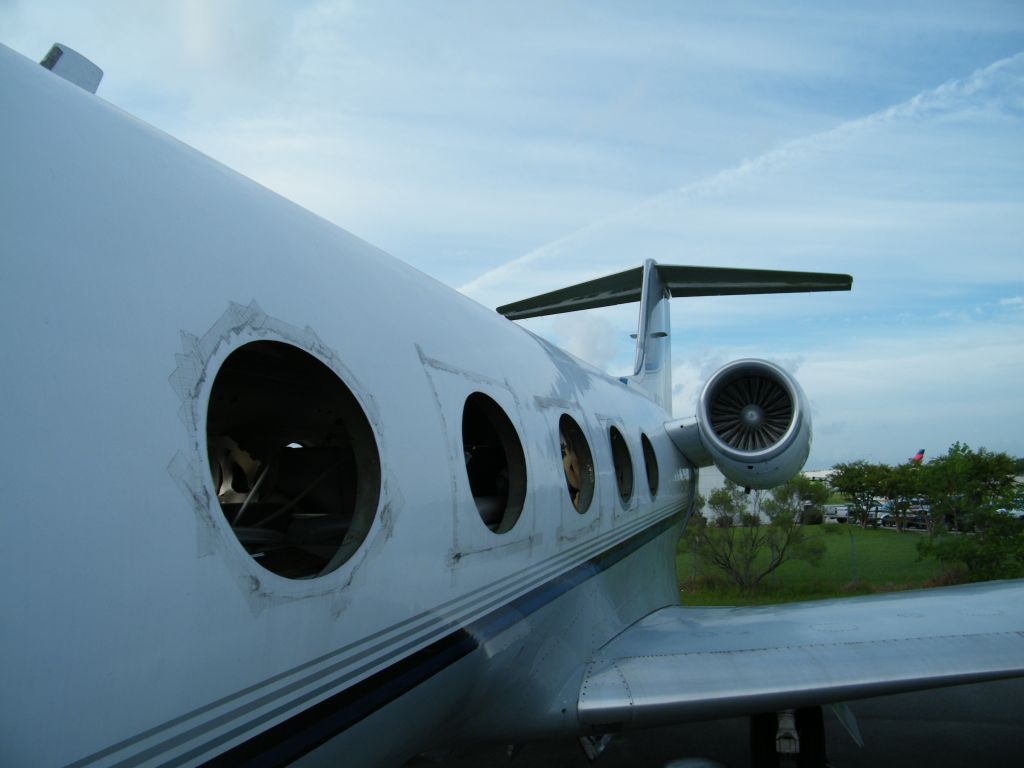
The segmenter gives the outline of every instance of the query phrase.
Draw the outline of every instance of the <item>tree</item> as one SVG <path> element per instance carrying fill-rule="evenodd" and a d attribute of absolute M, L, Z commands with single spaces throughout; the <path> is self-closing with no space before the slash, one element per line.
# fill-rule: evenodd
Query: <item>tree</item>
<path fill-rule="evenodd" d="M 1003 513 L 991 511 L 978 514 L 975 518 L 976 529 L 973 533 L 957 535 L 946 533 L 928 537 L 917 543 L 919 555 L 936 557 L 947 567 L 955 567 L 962 563 L 972 581 L 978 581 L 1024 577 L 1024 521 Z"/>
<path fill-rule="evenodd" d="M 802 509 L 801 485 L 792 481 L 771 491 L 771 495 L 756 491 L 749 499 L 739 486 L 727 480 L 724 487 L 715 490 L 708 496 L 707 505 L 710 513 L 705 525 L 688 526 L 686 535 L 701 562 L 722 573 L 741 589 L 751 590 L 786 561 L 803 560 L 817 565 L 824 552 L 824 544 L 816 537 L 812 537 L 796 522 Z M 768 522 L 761 521 L 762 511 Z"/>
<path fill-rule="evenodd" d="M 835 471 L 830 480 L 831 486 L 850 499 L 853 516 L 863 527 L 867 526 L 870 511 L 875 507 L 875 497 L 883 495 L 883 485 L 890 469 L 885 465 L 869 463 L 863 459 L 848 463 L 841 463 L 834 466 Z"/>
<path fill-rule="evenodd" d="M 994 453 L 983 448 L 975 452 L 968 445 L 957 442 L 948 451 L 946 455 L 933 460 L 924 466 L 923 483 L 932 506 L 929 538 L 917 544 L 921 555 L 937 557 L 945 565 L 964 564 L 972 581 L 1024 576 L 1024 522 L 1002 511 L 1020 503 L 1021 489 L 1015 478 L 1015 460 L 1004 453 Z M 941 523 L 960 533 L 955 535 L 945 532 Z"/>
<path fill-rule="evenodd" d="M 971 531 L 991 510 L 1013 507 L 1018 490 L 1015 478 L 1014 460 L 1005 453 L 994 453 L 982 448 L 976 452 L 967 445 L 956 442 L 948 450 L 946 455 L 933 459 L 925 465 L 922 485 L 931 504 L 929 532 L 935 534 L 943 527 L 959 531 Z"/>
<path fill-rule="evenodd" d="M 911 461 L 889 468 L 882 476 L 880 488 L 883 494 L 889 501 L 889 509 L 894 518 L 897 532 L 902 532 L 905 526 L 907 515 L 914 499 L 922 496 L 924 483 L 924 469 Z"/>
<path fill-rule="evenodd" d="M 824 505 L 830 494 L 828 486 L 823 482 L 812 480 L 802 475 L 797 475 L 785 485 L 779 487 L 792 495 L 792 502 L 800 511 L 799 520 L 800 524 L 819 524 L 823 522 Z"/>

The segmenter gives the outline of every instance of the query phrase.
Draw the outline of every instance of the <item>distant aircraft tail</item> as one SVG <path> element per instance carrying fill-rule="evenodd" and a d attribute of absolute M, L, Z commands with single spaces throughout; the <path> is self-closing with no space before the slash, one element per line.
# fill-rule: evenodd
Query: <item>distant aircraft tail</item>
<path fill-rule="evenodd" d="M 512 320 L 549 315 L 639 301 L 640 305 L 634 373 L 622 381 L 642 388 L 667 411 L 671 412 L 670 297 L 681 297 L 851 290 L 852 276 L 841 274 L 707 267 L 659 265 L 648 258 L 642 266 L 498 307 L 496 311 Z"/>
<path fill-rule="evenodd" d="M 922 464 L 924 457 L 925 453 L 925 449 L 921 449 L 909 460 L 912 462 L 919 465 Z"/>

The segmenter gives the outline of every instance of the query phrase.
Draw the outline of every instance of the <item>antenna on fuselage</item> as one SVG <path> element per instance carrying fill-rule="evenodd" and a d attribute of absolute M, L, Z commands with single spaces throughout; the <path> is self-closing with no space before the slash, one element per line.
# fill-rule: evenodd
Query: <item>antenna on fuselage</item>
<path fill-rule="evenodd" d="M 45 68 L 57 75 L 91 93 L 95 94 L 103 76 L 103 71 L 89 59 L 64 44 L 55 43 L 40 63 Z"/>

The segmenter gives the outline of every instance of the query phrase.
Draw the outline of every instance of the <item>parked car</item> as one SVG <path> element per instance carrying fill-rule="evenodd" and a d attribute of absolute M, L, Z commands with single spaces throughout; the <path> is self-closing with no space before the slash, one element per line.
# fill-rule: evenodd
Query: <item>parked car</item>
<path fill-rule="evenodd" d="M 1024 519 L 1024 510 L 1014 509 L 1000 508 L 995 511 L 1000 514 L 1004 514 L 1017 519 Z"/>
<path fill-rule="evenodd" d="M 824 521 L 827 523 L 848 523 L 849 509 L 847 505 L 825 505 Z"/>
<path fill-rule="evenodd" d="M 919 513 L 909 512 L 905 519 L 905 528 L 922 530 L 927 529 L 927 515 Z"/>

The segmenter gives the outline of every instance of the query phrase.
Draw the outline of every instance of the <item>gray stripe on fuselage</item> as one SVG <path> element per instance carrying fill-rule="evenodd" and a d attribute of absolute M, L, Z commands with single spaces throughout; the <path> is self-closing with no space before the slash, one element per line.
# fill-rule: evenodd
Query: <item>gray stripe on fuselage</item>
<path fill-rule="evenodd" d="M 657 508 L 645 515 L 549 557 L 525 575 L 521 572 L 473 590 L 339 648 L 170 720 L 70 764 L 66 768 L 80 768 L 129 748 L 182 724 L 315 667 L 316 671 L 160 742 L 115 764 L 126 768 L 140 763 L 166 750 L 198 738 L 222 724 L 241 718 L 259 708 L 302 688 L 323 680 L 324 675 L 337 672 L 371 654 L 378 659 L 333 679 L 294 699 L 284 708 L 303 710 L 310 700 L 340 686 L 339 692 L 361 675 L 367 676 L 394 663 L 397 659 L 426 646 L 461 626 L 466 625 L 549 580 L 578 566 L 597 554 L 631 538 L 637 533 L 685 509 L 685 502 Z M 257 717 L 244 727 L 242 732 L 277 716 L 282 708 L 275 708 L 274 712 Z M 369 643 L 391 634 L 386 642 L 367 649 Z M 324 668 L 319 666 L 343 654 L 347 656 Z M 403 639 L 419 634 L 417 640 L 399 645 Z M 223 742 L 223 738 L 210 743 L 211 748 Z M 357 659 L 350 652 L 360 649 Z M 439 617 L 448 610 L 448 619 Z"/>

